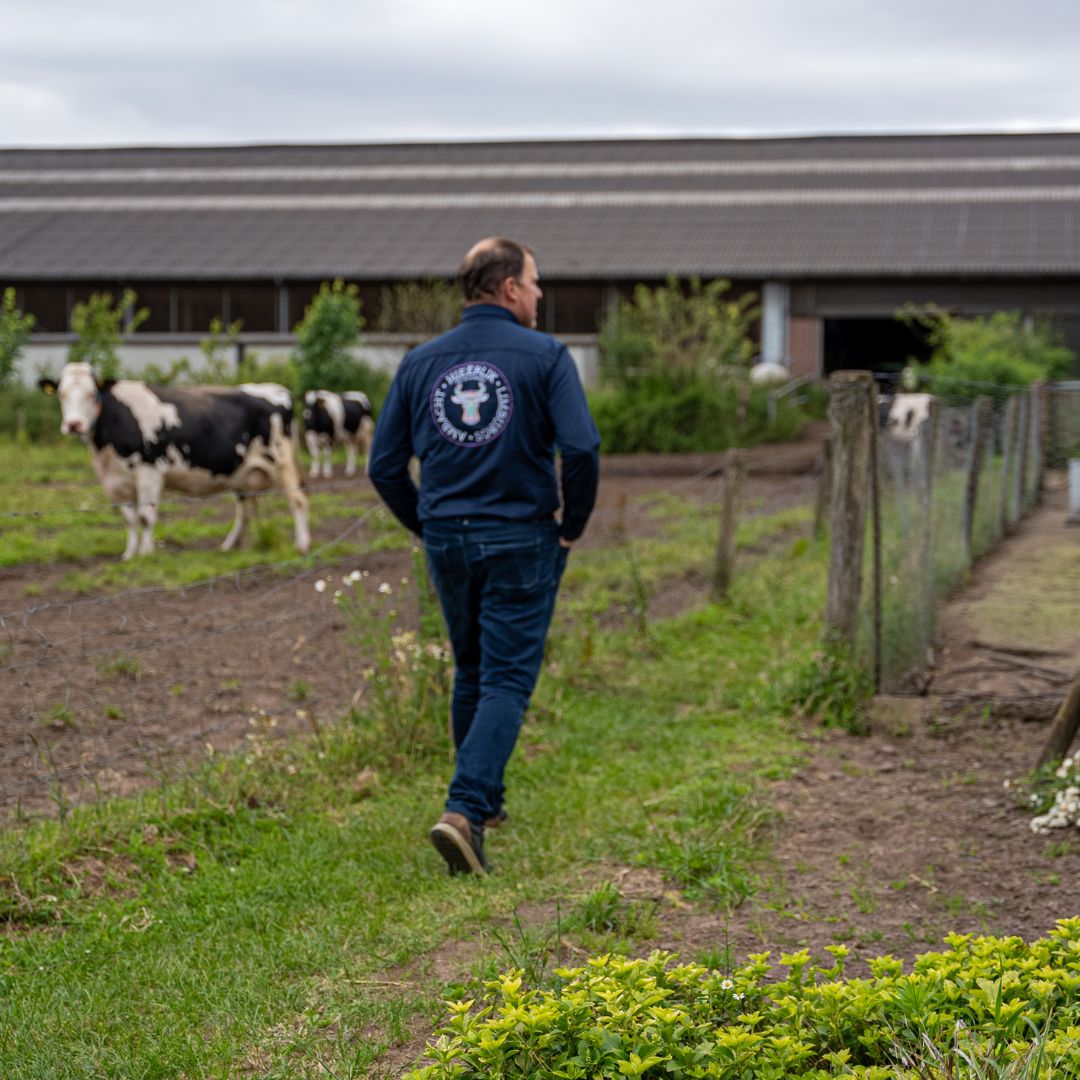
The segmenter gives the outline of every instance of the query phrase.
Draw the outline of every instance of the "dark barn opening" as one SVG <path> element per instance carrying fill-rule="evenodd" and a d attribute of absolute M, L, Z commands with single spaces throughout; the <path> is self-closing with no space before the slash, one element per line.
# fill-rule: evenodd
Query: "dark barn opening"
<path fill-rule="evenodd" d="M 826 375 L 838 370 L 863 369 L 881 372 L 899 372 L 912 357 L 920 363 L 929 359 L 931 348 L 922 329 L 891 318 L 830 318 L 824 320 L 824 371 Z"/>

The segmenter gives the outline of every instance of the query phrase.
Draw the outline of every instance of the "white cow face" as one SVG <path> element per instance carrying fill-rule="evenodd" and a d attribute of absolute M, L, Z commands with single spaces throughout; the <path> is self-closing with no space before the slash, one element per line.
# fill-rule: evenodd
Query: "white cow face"
<path fill-rule="evenodd" d="M 63 370 L 56 391 L 61 405 L 62 417 L 61 432 L 88 435 L 93 429 L 99 412 L 97 383 L 90 365 L 83 363 L 69 363 Z"/>

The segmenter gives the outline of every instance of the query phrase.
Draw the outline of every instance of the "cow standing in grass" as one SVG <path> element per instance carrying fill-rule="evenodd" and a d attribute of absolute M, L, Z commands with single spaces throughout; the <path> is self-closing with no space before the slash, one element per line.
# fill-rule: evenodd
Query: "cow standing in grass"
<path fill-rule="evenodd" d="M 237 386 L 152 386 L 132 380 L 98 382 L 88 363 L 66 364 L 58 382 L 42 378 L 40 388 L 59 397 L 62 413 L 61 432 L 78 435 L 89 448 L 93 467 L 108 497 L 120 506 L 129 531 L 123 559 L 153 551 L 153 535 L 163 488 L 200 496 L 230 490 L 237 495 L 236 517 L 221 549 L 228 550 L 240 542 L 253 509 L 254 495 L 277 487 L 285 492 L 293 515 L 296 548 L 304 554 L 310 546 L 307 500 L 301 488 L 300 475 L 290 431 L 294 413 L 289 392 L 277 384 L 245 384 Z"/>
<path fill-rule="evenodd" d="M 374 429 L 371 403 L 364 393 L 356 391 L 340 394 L 326 390 L 313 390 L 306 393 L 303 414 L 306 444 L 312 458 L 311 477 L 315 478 L 322 474 L 326 479 L 332 476 L 331 452 L 334 445 L 343 444 L 346 451 L 346 477 L 356 473 L 358 451 L 366 457 L 369 451 Z"/>

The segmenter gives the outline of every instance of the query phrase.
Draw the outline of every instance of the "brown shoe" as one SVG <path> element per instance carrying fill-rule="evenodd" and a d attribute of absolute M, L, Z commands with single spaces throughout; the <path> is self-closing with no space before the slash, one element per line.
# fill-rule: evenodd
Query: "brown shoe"
<path fill-rule="evenodd" d="M 504 809 L 500 809 L 497 814 L 492 817 L 485 820 L 484 825 L 485 829 L 492 828 L 496 828 L 505 823 L 508 819 L 508 812 Z"/>
<path fill-rule="evenodd" d="M 483 846 L 484 826 L 469 821 L 464 815 L 447 811 L 430 831 L 430 838 L 435 848 L 446 861 L 451 875 L 465 873 L 486 874 L 490 869 L 484 854 Z"/>

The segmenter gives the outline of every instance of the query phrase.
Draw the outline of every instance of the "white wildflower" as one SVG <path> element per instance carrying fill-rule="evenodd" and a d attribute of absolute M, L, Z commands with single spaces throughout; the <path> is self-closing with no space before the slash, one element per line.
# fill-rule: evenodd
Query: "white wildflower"
<path fill-rule="evenodd" d="M 322 593 L 326 590 L 327 586 L 327 582 L 323 579 L 318 579 L 314 584 L 314 588 L 317 593 Z"/>
<path fill-rule="evenodd" d="M 380 594 L 388 595 L 392 593 L 392 589 L 388 582 L 384 582 L 379 585 L 378 590 Z"/>
<path fill-rule="evenodd" d="M 723 979 L 721 982 L 721 988 L 725 990 L 729 990 L 733 988 L 734 984 L 731 979 Z"/>

